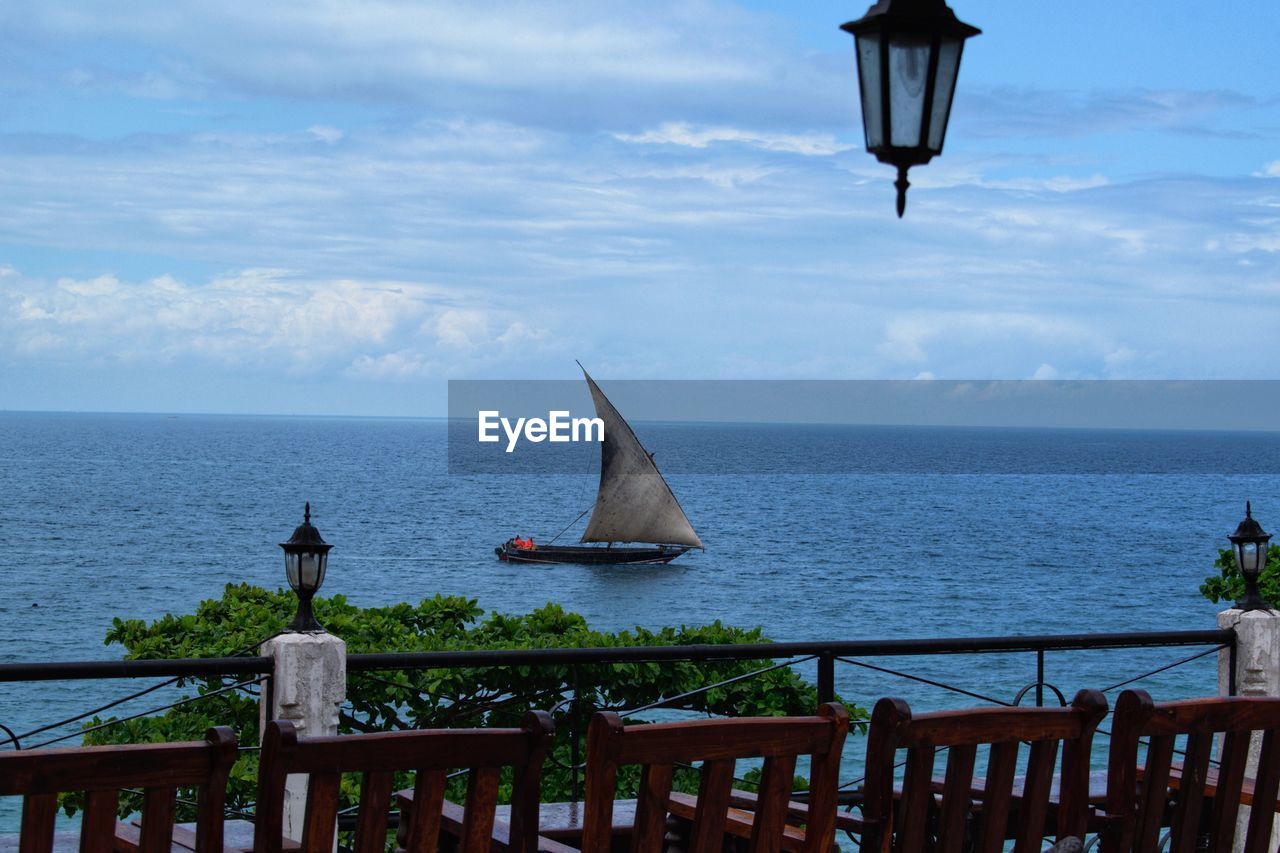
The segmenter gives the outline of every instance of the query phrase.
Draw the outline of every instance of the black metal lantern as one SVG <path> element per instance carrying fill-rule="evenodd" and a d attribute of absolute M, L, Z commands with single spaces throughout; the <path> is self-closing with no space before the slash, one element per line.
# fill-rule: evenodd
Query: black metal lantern
<path fill-rule="evenodd" d="M 314 617 L 311 600 L 323 583 L 327 566 L 327 556 L 332 546 L 324 541 L 319 532 L 310 522 L 310 507 L 308 501 L 304 508 L 304 523 L 295 529 L 291 538 L 279 546 L 283 549 L 287 577 L 291 587 L 298 596 L 299 604 L 297 614 L 286 630 L 297 632 L 324 632 L 323 628 Z"/>
<path fill-rule="evenodd" d="M 1246 518 L 1241 521 L 1234 533 L 1227 536 L 1233 547 L 1237 564 L 1244 578 L 1246 587 L 1244 597 L 1235 603 L 1234 607 L 1241 610 L 1269 610 L 1273 607 L 1261 597 L 1258 588 L 1258 579 L 1267 562 L 1268 545 L 1271 535 L 1265 532 L 1251 514 L 1251 502 L 1246 502 Z"/>
<path fill-rule="evenodd" d="M 904 214 L 908 168 L 927 163 L 934 155 L 941 154 L 965 40 L 982 31 L 959 20 L 943 0 L 878 0 L 861 19 L 844 24 L 841 28 L 855 37 L 862 109 L 867 151 L 881 161 L 897 167 L 897 216 Z"/>

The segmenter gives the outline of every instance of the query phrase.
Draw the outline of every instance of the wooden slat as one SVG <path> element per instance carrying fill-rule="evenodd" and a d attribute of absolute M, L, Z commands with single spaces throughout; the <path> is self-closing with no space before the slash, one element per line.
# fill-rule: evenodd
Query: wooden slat
<path fill-rule="evenodd" d="M 719 759 L 704 762 L 701 771 L 697 810 L 690 841 L 690 853 L 719 853 L 723 845 L 727 812 L 735 765 L 733 759 Z"/>
<path fill-rule="evenodd" d="M 1169 774 L 1174 745 L 1174 735 L 1151 736 L 1147 750 L 1141 796 L 1139 800 L 1134 837 L 1136 849 L 1144 851 L 1154 851 L 1158 842 L 1167 798 Z"/>
<path fill-rule="evenodd" d="M 1280 784 L 1280 757 L 1275 729 L 1267 729 L 1263 734 L 1258 766 L 1258 775 L 1255 782 L 1254 791 L 1255 802 L 1268 803 L 1275 801 Z M 1261 807 L 1253 807 L 1251 811 L 1243 853 L 1263 853 L 1268 850 L 1273 819 L 1275 815 L 1273 810 Z"/>
<path fill-rule="evenodd" d="M 1234 845 L 1234 833 L 1237 822 L 1246 765 L 1250 736 L 1248 732 L 1232 731 L 1224 735 L 1210 821 L 1210 853 L 1231 853 Z"/>
<path fill-rule="evenodd" d="M 336 772 L 311 773 L 308 783 L 304 822 L 301 842 L 305 851 L 325 851 L 332 848 L 335 840 L 337 814 L 339 803 L 341 774 Z"/>
<path fill-rule="evenodd" d="M 980 821 L 981 828 L 975 853 L 997 853 L 1003 849 L 1012 796 L 1012 790 L 1019 747 L 1018 740 L 994 744 L 991 748 L 988 761 L 988 767 L 983 790 L 983 805 Z"/>
<path fill-rule="evenodd" d="M 109 853 L 113 850 L 118 806 L 118 792 L 114 790 L 95 790 L 86 792 L 84 814 L 81 822 L 80 845 L 80 853 Z"/>
<path fill-rule="evenodd" d="M 637 799 L 636 813 L 630 848 L 633 853 L 659 853 L 663 850 L 666 827 L 667 799 L 671 792 L 673 769 L 671 764 L 654 764 L 643 767 Z"/>
<path fill-rule="evenodd" d="M 413 798 L 413 808 L 409 810 L 410 828 L 404 847 L 408 853 L 434 853 L 438 846 L 444 793 L 447 782 L 446 773 L 442 770 L 419 770 L 416 774 Z"/>
<path fill-rule="evenodd" d="M 353 847 L 357 851 L 375 851 L 379 853 L 386 848 L 388 815 L 393 784 L 392 773 L 384 771 L 374 771 L 364 775 L 359 806 L 359 818 Z"/>
<path fill-rule="evenodd" d="M 140 845 L 141 853 L 166 853 L 170 850 L 172 833 L 174 822 L 174 800 L 177 792 L 174 788 L 160 787 L 147 789 L 144 795 Z"/>
<path fill-rule="evenodd" d="M 57 794 L 35 794 L 24 797 L 19 848 L 19 853 L 45 853 L 52 848 L 57 802 Z"/>
<path fill-rule="evenodd" d="M 472 770 L 469 779 L 465 809 L 466 813 L 460 843 L 461 853 L 488 853 L 490 847 L 494 817 L 494 811 L 497 803 L 500 772 L 497 767 L 480 767 Z"/>
<path fill-rule="evenodd" d="M 1199 840 L 1199 827 L 1212 748 L 1212 733 L 1193 731 L 1187 737 L 1183 766 L 1178 788 L 1179 792 L 1171 824 L 1170 853 L 1194 853 Z"/>
<path fill-rule="evenodd" d="M 757 806 L 754 816 L 754 826 L 749 842 L 749 853 L 778 853 L 781 848 L 783 834 L 786 824 L 796 761 L 796 756 L 780 756 L 766 759 L 762 771 Z"/>
<path fill-rule="evenodd" d="M 935 759 L 935 749 L 928 744 L 909 749 L 903 787 L 902 801 L 903 817 L 899 843 L 895 848 L 903 853 L 922 853 L 926 846 L 926 829 L 928 825 L 928 812 L 932 802 L 931 784 Z"/>
<path fill-rule="evenodd" d="M 1031 745 L 1020 807 L 1015 849 L 1021 853 L 1032 853 L 1039 850 L 1044 835 L 1052 780 L 1058 749 L 1058 740 L 1035 740 Z"/>
<path fill-rule="evenodd" d="M 943 801 L 940 814 L 938 844 L 936 849 L 941 853 L 959 853 L 966 839 L 966 823 L 971 810 L 970 793 L 977 747 L 971 745 L 952 746 L 949 751 L 943 790 Z"/>

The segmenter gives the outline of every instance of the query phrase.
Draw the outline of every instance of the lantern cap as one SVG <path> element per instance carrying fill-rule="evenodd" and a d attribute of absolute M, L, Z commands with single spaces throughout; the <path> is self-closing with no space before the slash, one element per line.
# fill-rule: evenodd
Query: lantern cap
<path fill-rule="evenodd" d="M 1271 537 L 1251 515 L 1251 502 L 1246 502 L 1246 517 L 1240 523 L 1233 534 L 1227 537 L 1233 544 L 1250 543 L 1262 544 L 1268 542 Z"/>
<path fill-rule="evenodd" d="M 877 0 L 862 18 L 843 24 L 840 28 L 855 35 L 889 30 L 902 33 L 923 33 L 945 35 L 963 39 L 980 34 L 981 30 L 959 20 L 952 9 L 942 0 Z"/>
<path fill-rule="evenodd" d="M 327 553 L 333 546 L 324 541 L 316 527 L 310 523 L 310 506 L 308 501 L 304 507 L 304 522 L 295 529 L 290 539 L 278 546 L 288 552 L 310 552 Z"/>

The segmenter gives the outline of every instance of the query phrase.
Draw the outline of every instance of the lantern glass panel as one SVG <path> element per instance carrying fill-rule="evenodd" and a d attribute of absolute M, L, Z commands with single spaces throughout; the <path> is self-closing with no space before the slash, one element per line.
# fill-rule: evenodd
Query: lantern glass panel
<path fill-rule="evenodd" d="M 944 37 L 940 40 L 934 97 L 931 113 L 927 146 L 933 154 L 941 153 L 959 66 L 960 57 L 963 43 L 961 39 Z"/>
<path fill-rule="evenodd" d="M 864 34 L 856 37 L 859 77 L 861 84 L 861 99 L 863 120 L 867 149 L 881 148 L 885 143 L 883 116 L 880 49 L 880 34 Z"/>
<path fill-rule="evenodd" d="M 891 37 L 889 44 L 889 72 L 891 135 L 891 142 L 893 146 L 912 147 L 920 146 L 930 51 L 930 41 L 910 34 Z"/>
<path fill-rule="evenodd" d="M 299 555 L 286 552 L 284 555 L 285 565 L 287 578 L 291 588 L 296 591 L 299 587 Z"/>
<path fill-rule="evenodd" d="M 1256 574 L 1260 572 L 1265 562 L 1266 546 L 1260 546 L 1254 543 L 1241 543 L 1236 546 L 1238 564 L 1241 571 L 1248 574 Z"/>
<path fill-rule="evenodd" d="M 303 589 L 316 590 L 323 578 L 323 565 L 324 559 L 321 555 L 314 553 L 302 553 L 299 559 L 299 581 Z"/>

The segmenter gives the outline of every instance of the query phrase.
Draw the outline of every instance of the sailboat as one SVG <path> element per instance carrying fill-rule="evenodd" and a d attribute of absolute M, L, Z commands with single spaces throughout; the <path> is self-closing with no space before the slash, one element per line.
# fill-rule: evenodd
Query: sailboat
<path fill-rule="evenodd" d="M 669 486 L 627 422 L 611 403 L 588 373 L 583 369 L 597 415 L 604 424 L 599 485 L 590 520 L 580 540 L 584 545 L 536 545 L 529 547 L 513 539 L 494 549 L 500 560 L 527 563 L 632 564 L 666 564 L 693 548 L 703 549 L 703 545 Z"/>

